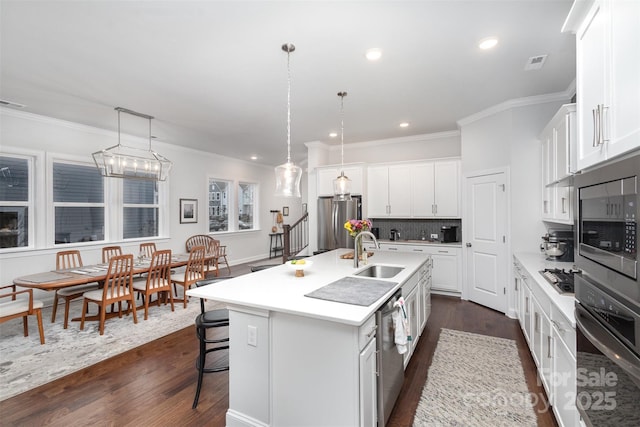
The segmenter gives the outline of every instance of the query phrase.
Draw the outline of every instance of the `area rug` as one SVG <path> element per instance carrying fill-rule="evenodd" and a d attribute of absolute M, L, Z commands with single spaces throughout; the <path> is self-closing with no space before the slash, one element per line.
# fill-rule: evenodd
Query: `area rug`
<path fill-rule="evenodd" d="M 176 304 L 174 313 L 169 305 L 155 306 L 149 308 L 148 320 L 144 321 L 144 309 L 137 311 L 138 323 L 134 324 L 132 316 L 115 317 L 106 321 L 104 335 L 100 336 L 97 321 L 85 322 L 84 330 L 80 330 L 80 322 L 70 320 L 68 329 L 63 329 L 64 306 L 59 306 L 56 322 L 51 324 L 51 307 L 44 307 L 43 314 L 45 345 L 40 345 L 35 316 L 29 316 L 29 337 L 23 337 L 22 319 L 16 319 L 0 324 L 0 401 L 11 397 L 97 363 L 101 361 L 177 331 L 194 324 L 195 317 L 201 312 L 198 298 L 192 298 L 185 310 L 181 302 Z M 70 317 L 80 317 L 82 306 L 81 300 L 75 300 L 70 307 L 71 312 Z M 206 306 L 207 310 L 215 308 L 218 304 L 207 300 Z"/>
<path fill-rule="evenodd" d="M 458 426 L 491 427 L 536 426 L 537 422 L 515 341 L 511 340 L 446 329 L 442 328 L 414 419 L 414 427 Z"/>

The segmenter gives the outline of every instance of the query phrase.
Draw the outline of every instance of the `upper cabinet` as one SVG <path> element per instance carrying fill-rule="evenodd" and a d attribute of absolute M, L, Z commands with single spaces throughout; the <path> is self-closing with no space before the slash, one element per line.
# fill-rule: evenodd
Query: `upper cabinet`
<path fill-rule="evenodd" d="M 460 212 L 460 160 L 446 160 L 411 164 L 389 165 L 373 165 L 368 168 L 367 181 L 367 199 L 368 216 L 372 218 L 392 217 L 397 218 L 460 218 Z"/>
<path fill-rule="evenodd" d="M 571 223 L 573 218 L 571 200 L 573 190 L 566 178 L 571 176 L 576 170 L 576 149 L 576 126 L 575 122 L 576 104 L 567 104 L 562 106 L 556 114 L 544 129 L 540 136 L 542 152 L 542 218 L 549 221 Z"/>
<path fill-rule="evenodd" d="M 333 196 L 333 182 L 340 174 L 341 170 L 343 170 L 345 175 L 351 180 L 351 194 L 358 195 L 362 195 L 364 190 L 363 173 L 363 166 L 359 165 L 353 165 L 341 167 L 333 165 L 334 166 L 320 167 L 316 169 L 317 185 L 317 196 Z"/>
<path fill-rule="evenodd" d="M 640 147 L 640 63 L 640 55 L 634 54 L 640 45 L 640 1 L 595 0 L 590 2 L 586 1 L 575 1 L 563 30 L 576 33 L 577 49 L 577 128 L 578 134 L 577 169 L 581 170 Z"/>

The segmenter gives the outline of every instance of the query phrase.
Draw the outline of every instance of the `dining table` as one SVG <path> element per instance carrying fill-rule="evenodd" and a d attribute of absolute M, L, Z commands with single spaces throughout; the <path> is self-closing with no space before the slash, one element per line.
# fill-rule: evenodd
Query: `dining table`
<path fill-rule="evenodd" d="M 49 291 L 54 291 L 62 288 L 96 282 L 101 282 L 105 280 L 108 272 L 108 263 L 103 263 L 66 269 L 41 272 L 18 277 L 13 280 L 13 284 L 22 287 L 38 289 Z M 134 262 L 133 271 L 134 276 L 146 273 L 150 270 L 151 259 L 147 258 L 141 259 L 136 258 Z M 171 264 L 172 269 L 184 266 L 188 263 L 189 257 L 189 253 L 172 255 Z"/>

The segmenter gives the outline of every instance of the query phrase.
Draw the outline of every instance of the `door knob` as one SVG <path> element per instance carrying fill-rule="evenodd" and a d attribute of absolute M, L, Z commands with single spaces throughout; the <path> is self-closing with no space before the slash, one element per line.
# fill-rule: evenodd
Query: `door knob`
<path fill-rule="evenodd" d="M 472 244 L 470 243 L 466 243 L 466 247 L 472 247 Z"/>

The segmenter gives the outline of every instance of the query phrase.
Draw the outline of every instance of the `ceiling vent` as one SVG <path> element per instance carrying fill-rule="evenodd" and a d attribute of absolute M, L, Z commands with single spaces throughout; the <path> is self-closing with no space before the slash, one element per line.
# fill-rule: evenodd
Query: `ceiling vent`
<path fill-rule="evenodd" d="M 544 55 L 540 55 L 531 57 L 528 59 L 526 64 L 524 68 L 525 71 L 536 70 L 538 70 L 542 68 L 546 60 L 547 56 L 546 54 Z"/>
<path fill-rule="evenodd" d="M 6 100 L 0 99 L 0 106 L 4 106 L 18 108 L 24 108 L 27 106 L 22 104 L 21 104 Z"/>

